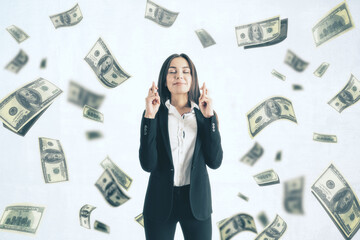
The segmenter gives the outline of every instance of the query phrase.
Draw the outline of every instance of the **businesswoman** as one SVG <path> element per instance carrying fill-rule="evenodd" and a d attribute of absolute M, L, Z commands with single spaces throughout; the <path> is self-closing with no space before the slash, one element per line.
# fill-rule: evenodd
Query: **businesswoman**
<path fill-rule="evenodd" d="M 212 100 L 209 96 L 205 83 L 200 89 L 194 64 L 186 54 L 173 54 L 166 59 L 161 68 L 158 81 L 158 88 L 153 81 L 146 98 L 146 109 L 143 113 L 141 124 L 141 133 L 139 155 L 141 167 L 150 174 L 143 210 L 145 234 L 147 240 L 170 240 L 174 238 L 177 222 L 180 222 L 185 240 L 211 240 L 212 231 L 211 220 L 212 206 L 210 184 L 206 166 L 215 169 L 221 165 L 223 155 L 217 117 L 212 107 Z"/>

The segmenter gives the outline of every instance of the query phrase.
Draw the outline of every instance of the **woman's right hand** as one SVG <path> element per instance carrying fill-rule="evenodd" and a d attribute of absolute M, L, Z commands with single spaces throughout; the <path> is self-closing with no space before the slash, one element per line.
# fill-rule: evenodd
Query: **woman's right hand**
<path fill-rule="evenodd" d="M 145 99 L 146 103 L 146 107 L 145 116 L 146 118 L 150 118 L 154 119 L 156 114 L 158 111 L 160 104 L 160 99 L 159 95 L 157 91 L 158 88 L 153 81 L 153 83 L 150 89 L 149 90 L 148 95 Z"/>

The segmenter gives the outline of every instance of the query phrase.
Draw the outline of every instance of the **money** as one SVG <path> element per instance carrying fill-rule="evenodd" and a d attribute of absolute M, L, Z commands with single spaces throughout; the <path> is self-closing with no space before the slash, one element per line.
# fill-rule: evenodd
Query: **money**
<path fill-rule="evenodd" d="M 15 231 L 24 233 L 28 233 L 35 234 L 37 230 L 45 208 L 40 206 L 24 204 L 22 205 L 17 205 L 7 206 L 1 218 L 0 223 L 0 229 L 2 230 Z"/>
<path fill-rule="evenodd" d="M 264 213 L 263 211 L 259 213 L 257 217 L 259 221 L 260 221 L 263 226 L 264 227 L 268 225 L 269 223 L 267 216 L 265 213 L 265 211 Z"/>
<path fill-rule="evenodd" d="M 28 55 L 22 50 L 20 48 L 20 50 L 17 55 L 16 55 L 14 59 L 13 59 L 5 66 L 5 70 L 6 69 L 14 73 L 17 73 L 25 66 L 29 59 Z"/>
<path fill-rule="evenodd" d="M 46 58 L 45 58 L 41 60 L 40 67 L 42 69 L 46 68 L 47 60 Z"/>
<path fill-rule="evenodd" d="M 266 100 L 259 104 L 247 113 L 248 124 L 249 128 L 249 133 L 252 138 L 256 136 L 259 132 L 271 123 L 277 120 L 282 119 L 286 119 L 291 121 L 297 123 L 296 117 L 294 111 L 291 101 L 287 98 L 278 96 L 279 97 L 273 97 Z"/>
<path fill-rule="evenodd" d="M 130 199 L 121 189 L 119 185 L 118 186 L 116 182 L 110 171 L 106 169 L 100 177 L 95 184 L 95 185 L 99 190 L 102 194 L 105 199 L 111 206 L 116 207 L 120 206 L 121 205 Z"/>
<path fill-rule="evenodd" d="M 216 43 L 209 33 L 206 30 L 202 29 L 198 29 L 200 30 L 196 30 L 195 32 L 197 35 L 199 39 L 200 40 L 203 47 L 204 48 L 208 47 L 212 45 L 216 44 Z"/>
<path fill-rule="evenodd" d="M 297 84 L 293 84 L 293 86 L 292 84 L 293 90 L 297 91 L 298 90 L 303 90 L 303 87 L 301 85 Z"/>
<path fill-rule="evenodd" d="M 244 49 L 246 49 L 262 47 L 270 46 L 281 42 L 287 38 L 288 21 L 287 17 L 286 19 L 282 19 L 281 22 L 280 31 L 280 35 L 273 40 L 272 40 L 268 42 L 252 45 L 250 45 L 244 46 Z"/>
<path fill-rule="evenodd" d="M 313 36 L 315 43 L 317 47 L 333 38 L 334 38 L 354 28 L 354 23 L 352 19 L 350 14 L 349 9 L 345 1 L 335 7 L 316 24 L 312 29 Z"/>
<path fill-rule="evenodd" d="M 223 220 L 217 223 L 218 228 L 219 228 L 220 235 L 220 239 L 223 240 L 228 240 L 230 239 L 237 234 L 244 231 L 250 231 L 256 233 L 257 233 L 255 222 L 252 216 L 251 216 L 247 214 L 239 213 Z"/>
<path fill-rule="evenodd" d="M 339 230 L 346 239 L 351 239 L 357 232 L 360 226 L 360 205 L 357 197 L 346 180 L 339 171 L 333 164 L 330 164 L 323 174 L 321 175 L 311 187 L 311 191 L 323 207 Z"/>
<path fill-rule="evenodd" d="M 275 161 L 281 161 L 282 157 L 282 151 L 281 150 L 277 152 L 275 157 Z"/>
<path fill-rule="evenodd" d="M 246 201 L 250 200 L 249 199 L 249 198 L 239 192 L 237 196 L 241 198 Z"/>
<path fill-rule="evenodd" d="M 262 155 L 263 155 L 264 151 L 263 147 L 259 144 L 256 141 L 255 143 L 251 149 L 242 157 L 240 161 L 243 162 L 248 165 L 253 166 Z"/>
<path fill-rule="evenodd" d="M 24 41 L 30 37 L 23 31 L 23 30 L 18 27 L 14 25 L 12 25 L 6 28 L 6 29 L 18 43 L 20 43 Z"/>
<path fill-rule="evenodd" d="M 104 122 L 104 117 L 102 113 L 91 107 L 87 105 L 85 105 L 83 109 L 83 116 L 89 119 L 100 122 Z"/>
<path fill-rule="evenodd" d="M 84 204 L 86 205 L 82 206 L 79 212 L 80 225 L 85 228 L 91 229 L 90 218 L 91 212 L 97 208 L 93 206 L 88 204 Z"/>
<path fill-rule="evenodd" d="M 324 73 L 325 73 L 329 66 L 329 63 L 324 62 L 315 70 L 314 75 L 318 77 L 322 77 Z"/>
<path fill-rule="evenodd" d="M 62 27 L 67 27 L 75 25 L 79 23 L 83 18 L 80 8 L 78 4 L 77 4 L 72 8 L 64 12 L 50 16 L 50 18 L 53 24 L 56 29 Z"/>
<path fill-rule="evenodd" d="M 111 159 L 107 156 L 101 163 L 101 165 L 104 169 L 108 169 L 112 174 L 114 177 L 115 181 L 127 190 L 130 188 L 132 181 L 132 179 L 125 173 L 114 163 L 113 163 Z"/>
<path fill-rule="evenodd" d="M 348 82 L 342 90 L 334 97 L 328 102 L 328 104 L 340 113 L 345 109 L 350 106 L 356 103 L 360 98 L 360 82 L 351 73 L 351 76 Z"/>
<path fill-rule="evenodd" d="M 239 26 L 235 27 L 235 31 L 237 39 L 237 43 L 239 47 L 242 46 L 247 46 L 259 44 L 269 42 L 277 38 L 280 34 L 280 16 L 275 17 L 271 18 L 258 22 Z"/>
<path fill-rule="evenodd" d="M 179 13 L 177 12 L 173 12 L 164 8 L 149 0 L 147 0 L 146 6 L 145 17 L 146 18 L 153 21 L 158 24 L 164 27 L 168 27 L 172 26 L 176 19 Z"/>
<path fill-rule="evenodd" d="M 257 236 L 255 239 L 256 240 L 276 240 L 280 239 L 285 232 L 287 228 L 287 225 L 285 221 L 278 215 L 276 215 L 276 217 L 272 223 L 268 226 L 259 234 Z"/>
<path fill-rule="evenodd" d="M 143 213 L 139 214 L 139 215 L 135 217 L 135 221 L 139 223 L 140 225 L 144 227 L 144 224 Z"/>
<path fill-rule="evenodd" d="M 313 140 L 315 141 L 331 143 L 337 143 L 337 136 L 335 135 L 330 135 L 315 133 L 313 133 Z"/>
<path fill-rule="evenodd" d="M 123 70 L 109 49 L 101 38 L 99 38 L 93 47 L 84 59 L 89 65 L 92 69 L 96 75 L 98 79 L 105 87 L 110 88 L 114 88 L 116 87 L 131 77 L 130 75 Z"/>
<path fill-rule="evenodd" d="M 257 174 L 253 176 L 255 180 L 259 186 L 265 186 L 279 183 L 280 181 L 280 180 L 278 176 L 274 170 L 270 169 L 270 170 L 265 171 Z"/>
<path fill-rule="evenodd" d="M 300 72 L 304 71 L 306 67 L 307 67 L 309 63 L 304 61 L 305 60 L 300 59 L 296 54 L 289 50 L 288 50 L 286 54 L 284 62 L 294 69 L 295 71 Z"/>
<path fill-rule="evenodd" d="M 281 80 L 285 81 L 286 80 L 286 76 L 285 76 L 278 72 L 274 69 L 273 69 L 271 73 L 272 75 L 280 79 Z"/>
<path fill-rule="evenodd" d="M 59 140 L 52 139 L 41 137 L 39 137 L 39 141 L 41 160 L 43 174 L 45 183 L 52 183 L 65 181 L 69 181 L 65 155 Z"/>
<path fill-rule="evenodd" d="M 304 181 L 304 177 L 300 177 L 290 180 L 286 181 L 284 184 L 284 195 L 285 193 L 284 204 L 285 209 L 288 213 L 297 214 L 302 214 L 304 213 L 303 208 L 303 195 Z"/>
<path fill-rule="evenodd" d="M 110 227 L 107 225 L 97 220 L 95 220 L 94 225 L 94 229 L 105 233 L 110 233 Z"/>
<path fill-rule="evenodd" d="M 0 119 L 11 131 L 18 132 L 27 127 L 27 124 L 33 124 L 32 120 L 38 115 L 45 111 L 48 106 L 62 93 L 62 90 L 50 82 L 42 78 L 38 78 L 38 79 L 24 85 L 13 92 L 1 100 L 0 101 Z"/>
<path fill-rule="evenodd" d="M 96 139 L 104 137 L 103 136 L 103 134 L 99 131 L 87 131 L 86 134 L 86 136 L 88 140 L 92 140 Z"/>
<path fill-rule="evenodd" d="M 98 109 L 101 105 L 103 101 L 105 96 L 94 93 L 89 90 L 86 89 L 82 86 L 72 81 L 70 81 L 68 91 L 68 101 L 73 103 L 83 108 L 86 104 L 87 105 L 93 108 Z"/>

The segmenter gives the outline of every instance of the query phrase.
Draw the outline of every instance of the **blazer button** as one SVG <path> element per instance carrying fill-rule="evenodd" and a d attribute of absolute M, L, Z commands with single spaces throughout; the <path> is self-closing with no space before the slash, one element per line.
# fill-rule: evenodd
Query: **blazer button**
<path fill-rule="evenodd" d="M 174 169 L 169 169 L 172 171 L 174 171 Z"/>

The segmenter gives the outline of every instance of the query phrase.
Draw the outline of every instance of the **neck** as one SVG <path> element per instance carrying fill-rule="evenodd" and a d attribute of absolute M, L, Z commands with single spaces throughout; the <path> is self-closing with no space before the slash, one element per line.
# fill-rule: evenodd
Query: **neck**
<path fill-rule="evenodd" d="M 188 97 L 187 92 L 186 94 L 183 94 L 179 95 L 181 94 L 176 95 L 172 94 L 171 97 L 170 103 L 175 107 L 178 108 L 183 109 L 181 108 L 191 107 L 188 104 Z"/>

